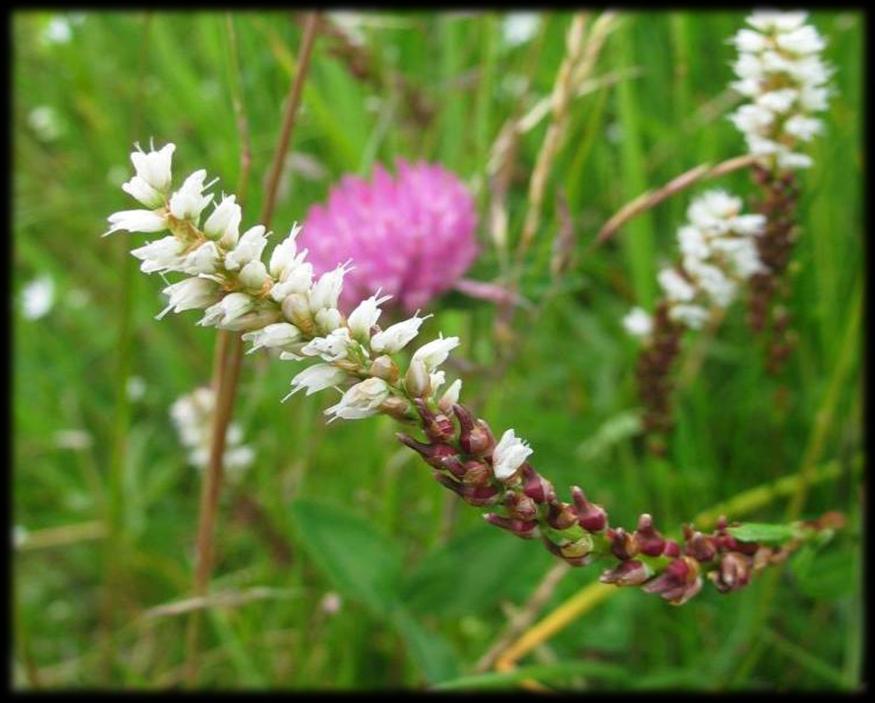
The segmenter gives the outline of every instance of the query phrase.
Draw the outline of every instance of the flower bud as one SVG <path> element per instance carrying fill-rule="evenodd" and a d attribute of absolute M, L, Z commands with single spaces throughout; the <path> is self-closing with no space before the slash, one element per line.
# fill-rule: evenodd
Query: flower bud
<path fill-rule="evenodd" d="M 650 556 L 658 556 L 662 554 L 665 545 L 665 541 L 661 534 L 653 527 L 653 522 L 652 517 L 648 514 L 642 514 L 639 518 L 637 528 L 634 534 L 640 549 L 641 553 Z"/>
<path fill-rule="evenodd" d="M 422 398 L 415 398 L 414 403 L 422 421 L 423 427 L 430 440 L 438 442 L 447 441 L 455 437 L 455 427 L 451 419 L 442 413 L 434 414 Z"/>
<path fill-rule="evenodd" d="M 472 506 L 483 506 L 494 505 L 500 501 L 500 494 L 499 489 L 491 485 L 479 486 L 473 486 L 467 485 L 462 487 L 460 494 L 463 499 Z"/>
<path fill-rule="evenodd" d="M 430 375 L 424 363 L 418 360 L 415 360 L 411 362 L 405 376 L 405 387 L 409 394 L 416 397 L 422 397 L 426 396 L 430 393 L 431 387 Z"/>
<path fill-rule="evenodd" d="M 538 474 L 527 462 L 521 468 L 521 473 L 523 481 L 523 492 L 537 503 L 550 503 L 556 499 L 555 491 L 551 483 Z"/>
<path fill-rule="evenodd" d="M 629 534 L 621 527 L 617 528 L 609 528 L 606 534 L 607 538 L 611 541 L 611 551 L 619 560 L 627 560 L 632 558 L 638 554 L 640 550 L 634 534 Z"/>
<path fill-rule="evenodd" d="M 570 504 L 559 501 L 549 504 L 549 512 L 547 518 L 547 522 L 553 527 L 558 530 L 564 530 L 577 524 L 577 515 Z"/>
<path fill-rule="evenodd" d="M 488 425 L 481 419 L 475 420 L 470 411 L 458 404 L 453 404 L 453 410 L 459 422 L 460 428 L 460 434 L 459 443 L 464 452 L 474 455 L 485 455 L 495 447 L 495 440 Z"/>
<path fill-rule="evenodd" d="M 718 569 L 709 573 L 708 576 L 719 592 L 724 593 L 742 588 L 749 582 L 752 564 L 750 557 L 736 552 L 728 552 L 722 556 Z"/>
<path fill-rule="evenodd" d="M 627 560 L 621 562 L 618 566 L 613 569 L 604 571 L 599 578 L 600 582 L 608 584 L 614 584 L 618 586 L 636 586 L 642 584 L 653 575 L 653 571 L 645 564 L 637 560 Z"/>
<path fill-rule="evenodd" d="M 663 555 L 669 557 L 676 558 L 680 556 L 681 552 L 680 545 L 674 540 L 668 539 L 665 543 L 663 550 Z"/>
<path fill-rule="evenodd" d="M 389 396 L 380 406 L 380 411 L 400 421 L 410 420 L 411 419 L 409 402 L 397 396 Z"/>
<path fill-rule="evenodd" d="M 492 477 L 492 472 L 489 466 L 481 462 L 474 460 L 463 462 L 462 465 L 464 472 L 462 481 L 467 485 L 480 486 L 488 485 L 491 481 Z"/>
<path fill-rule="evenodd" d="M 412 437 L 404 433 L 396 433 L 396 437 L 404 444 L 420 454 L 428 464 L 435 468 L 449 470 L 445 460 L 452 458 L 458 460 L 457 450 L 450 445 L 442 443 L 429 444 L 420 442 Z"/>
<path fill-rule="evenodd" d="M 581 537 L 567 544 L 559 546 L 561 556 L 573 566 L 583 566 L 591 561 L 589 556 L 593 548 L 592 538 L 588 534 L 584 533 Z"/>
<path fill-rule="evenodd" d="M 309 309 L 308 297 L 304 294 L 296 293 L 288 296 L 284 299 L 281 306 L 282 312 L 285 318 L 300 329 L 308 337 L 313 335 L 315 331 L 315 325 Z"/>
<path fill-rule="evenodd" d="M 527 521 L 536 520 L 538 515 L 537 506 L 535 502 L 529 497 L 518 492 L 509 490 L 505 493 L 504 504 L 511 516 L 518 519 Z"/>
<path fill-rule="evenodd" d="M 369 368 L 368 373 L 373 376 L 380 378 L 391 384 L 395 383 L 399 376 L 399 371 L 397 366 L 393 360 L 388 355 L 382 355 L 374 359 Z"/>
<path fill-rule="evenodd" d="M 581 488 L 575 486 L 572 489 L 572 496 L 575 506 L 575 510 L 580 526 L 589 532 L 595 533 L 604 530 L 607 525 L 607 517 L 606 513 L 602 507 L 596 504 L 589 502 Z"/>
<path fill-rule="evenodd" d="M 485 520 L 491 524 L 506 530 L 523 539 L 532 539 L 538 535 L 538 523 L 534 521 L 527 521 L 519 519 L 502 517 L 494 513 L 488 513 L 483 516 Z"/>
<path fill-rule="evenodd" d="M 661 575 L 645 584 L 642 589 L 646 592 L 660 595 L 663 599 L 675 605 L 681 605 L 691 598 L 701 589 L 702 581 L 699 575 L 698 563 L 690 557 L 681 557 L 671 562 L 665 569 Z"/>
<path fill-rule="evenodd" d="M 717 549 L 714 538 L 709 537 L 700 532 L 696 531 L 687 539 L 684 551 L 688 555 L 700 562 L 707 562 L 712 560 L 717 554 Z"/>

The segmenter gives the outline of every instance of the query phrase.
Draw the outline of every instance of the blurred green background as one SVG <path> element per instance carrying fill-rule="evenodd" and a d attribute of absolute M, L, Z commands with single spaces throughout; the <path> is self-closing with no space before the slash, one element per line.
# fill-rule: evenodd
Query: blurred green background
<path fill-rule="evenodd" d="M 636 429 L 635 344 L 620 322 L 631 304 L 651 305 L 657 267 L 675 254 L 674 236 L 695 188 L 633 220 L 607 246 L 587 249 L 600 226 L 629 199 L 695 166 L 743 154 L 743 140 L 729 121 L 732 47 L 726 40 L 744 23 L 742 12 L 622 14 L 595 65 L 596 89 L 571 102 L 567 135 L 548 182 L 543 219 L 526 262 L 522 293 L 534 302 L 551 292 L 540 315 L 518 315 L 515 341 L 495 341 L 492 306 L 453 294 L 437 302 L 423 333 L 461 334 L 459 356 L 489 367 L 500 344 L 517 346 L 504 378 L 465 375 L 465 397 L 482 400 L 481 413 L 499 431 L 511 426 L 532 443 L 536 466 L 560 488 L 579 483 L 623 525 L 647 510 L 665 530 L 742 491 L 799 472 L 805 461 L 837 466 L 837 476 L 810 489 L 802 517 L 840 509 L 849 525 L 818 553 L 792 560 L 771 585 L 761 576 L 742 592 L 723 597 L 710 587 L 681 609 L 631 589 L 620 590 L 519 663 L 573 665 L 538 677 L 544 685 L 585 689 L 855 689 L 861 681 L 862 631 L 859 464 L 861 459 L 862 123 L 862 13 L 814 13 L 811 19 L 828 41 L 836 91 L 802 185 L 791 306 L 799 343 L 781 379 L 769 377 L 737 303 L 714 339 L 686 340 L 705 356 L 697 375 L 676 396 L 678 424 L 665 459 L 649 456 Z M 128 158 L 133 141 L 176 142 L 176 174 L 204 167 L 233 193 L 240 173 L 240 137 L 231 100 L 238 92 L 249 123 L 253 158 L 243 226 L 254 224 L 301 36 L 300 18 L 288 13 L 18 13 L 13 14 L 14 298 L 14 685 L 18 687 L 168 687 L 181 683 L 186 617 L 151 609 L 189 596 L 200 477 L 187 463 L 167 410 L 176 398 L 209 381 L 215 331 L 196 327 L 193 312 L 154 321 L 162 305 L 160 276 L 142 276 L 128 251 L 141 236 L 101 238 L 107 214 L 133 206 L 118 186 L 132 173 Z M 476 509 L 457 509 L 413 454 L 397 444 L 388 418 L 326 425 L 320 412 L 331 400 L 323 394 L 282 404 L 293 366 L 253 354 L 245 359 L 235 417 L 257 456 L 254 466 L 223 497 L 213 592 L 243 594 L 245 601 L 208 609 L 200 685 L 221 688 L 392 688 L 429 686 L 467 675 L 554 562 L 546 550 L 484 525 Z M 479 13 L 332 14 L 372 61 L 371 78 L 356 77 L 326 35 L 318 38 L 273 226 L 283 232 L 345 172 L 369 173 L 373 164 L 401 157 L 437 160 L 463 177 L 479 199 L 482 254 L 469 277 L 491 281 L 500 270 L 487 225 L 489 151 L 505 121 L 551 93 L 571 16 L 548 12 L 530 21 Z M 548 120 L 523 136 L 508 196 L 510 238 L 517 239 L 526 210 L 528 181 Z M 548 270 L 560 189 L 567 201 L 576 238 L 576 265 L 555 283 Z M 545 613 L 598 577 L 598 566 L 566 574 L 547 603 Z M 749 197 L 755 189 L 741 171 L 711 183 Z M 746 518 L 780 522 L 787 502 L 777 498 Z"/>

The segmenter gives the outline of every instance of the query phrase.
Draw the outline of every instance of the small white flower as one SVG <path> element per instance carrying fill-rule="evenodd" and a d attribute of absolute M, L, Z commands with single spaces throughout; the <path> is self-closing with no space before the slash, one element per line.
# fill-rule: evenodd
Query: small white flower
<path fill-rule="evenodd" d="M 739 51 L 750 52 L 757 52 L 763 50 L 767 45 L 767 41 L 765 37 L 758 32 L 745 28 L 739 30 L 731 40 Z"/>
<path fill-rule="evenodd" d="M 347 322 L 351 335 L 358 340 L 365 343 L 369 340 L 371 328 L 375 326 L 381 314 L 380 305 L 392 297 L 388 295 L 379 298 L 379 290 L 376 294 L 361 302 L 350 314 Z"/>
<path fill-rule="evenodd" d="M 730 115 L 730 119 L 737 128 L 744 133 L 755 133 L 760 134 L 765 132 L 774 121 L 774 115 L 772 111 L 762 106 L 751 104 L 742 106 Z"/>
<path fill-rule="evenodd" d="M 197 324 L 203 326 L 222 326 L 230 323 L 253 310 L 255 302 L 250 295 L 240 292 L 235 292 L 227 294 L 217 303 L 207 308 L 203 317 Z"/>
<path fill-rule="evenodd" d="M 438 402 L 439 407 L 445 412 L 449 412 L 454 404 L 458 403 L 459 398 L 462 385 L 462 379 L 455 379 L 446 390 Z"/>
<path fill-rule="evenodd" d="M 160 319 L 171 310 L 177 313 L 192 309 L 203 309 L 215 302 L 221 287 L 213 281 L 198 277 L 188 278 L 164 288 L 162 292 L 169 297 L 169 305 L 156 318 Z"/>
<path fill-rule="evenodd" d="M 28 116 L 28 124 L 34 131 L 39 139 L 45 142 L 50 142 L 54 141 L 60 137 L 64 131 L 62 122 L 60 119 L 56 110 L 50 106 L 46 105 L 42 105 L 32 109 Z"/>
<path fill-rule="evenodd" d="M 420 318 L 417 311 L 411 318 L 395 324 L 373 336 L 371 340 L 371 349 L 375 352 L 392 354 L 401 350 L 416 336 L 423 321 L 432 316 L 430 315 Z"/>
<path fill-rule="evenodd" d="M 504 18 L 502 24 L 502 39 L 505 44 L 512 47 L 526 43 L 534 37 L 538 30 L 540 22 L 540 14 L 535 12 L 510 12 Z"/>
<path fill-rule="evenodd" d="M 335 308 L 343 285 L 343 279 L 345 275 L 351 268 L 349 262 L 338 266 L 334 269 L 323 274 L 312 288 L 309 295 L 309 304 L 311 312 L 315 313 L 324 308 Z"/>
<path fill-rule="evenodd" d="M 513 476 L 533 451 L 527 443 L 516 437 L 513 429 L 507 429 L 494 449 L 492 457 L 494 475 L 501 480 L 506 480 Z"/>
<path fill-rule="evenodd" d="M 623 325 L 627 332 L 633 336 L 641 338 L 647 337 L 652 332 L 653 322 L 651 315 L 639 307 L 634 307 L 623 319 Z"/>
<path fill-rule="evenodd" d="M 131 160 L 136 170 L 136 177 L 140 179 L 153 190 L 165 196 L 169 190 L 172 176 L 171 172 L 172 158 L 175 147 L 174 143 L 168 143 L 158 151 L 150 150 L 147 154 L 138 147 L 131 155 Z"/>
<path fill-rule="evenodd" d="M 134 176 L 129 181 L 122 184 L 121 188 L 137 200 L 147 207 L 153 209 L 161 207 L 164 204 L 165 196 L 160 192 L 155 189 L 147 182 L 139 176 Z"/>
<path fill-rule="evenodd" d="M 213 194 L 201 195 L 205 187 L 206 170 L 201 169 L 190 175 L 183 183 L 180 189 L 171 196 L 169 203 L 169 210 L 172 216 L 179 220 L 189 220 L 197 222 L 202 212 L 212 200 Z"/>
<path fill-rule="evenodd" d="M 205 235 L 214 240 L 218 240 L 223 247 L 230 248 L 236 245 L 239 235 L 239 226 L 242 219 L 242 210 L 236 202 L 236 196 L 231 195 L 224 198 L 204 222 L 203 229 Z"/>
<path fill-rule="evenodd" d="M 320 356 L 324 361 L 331 362 L 335 362 L 347 357 L 349 347 L 352 341 L 350 337 L 348 328 L 344 327 L 340 327 L 324 337 L 318 337 L 314 338 L 306 345 L 301 350 L 301 354 L 308 356 Z"/>
<path fill-rule="evenodd" d="M 813 159 L 809 156 L 805 154 L 789 152 L 783 152 L 778 155 L 778 165 L 783 168 L 802 169 L 811 167 L 813 163 Z"/>
<path fill-rule="evenodd" d="M 145 245 L 132 250 L 131 254 L 142 261 L 140 268 L 143 273 L 148 273 L 178 270 L 183 264 L 184 259 L 181 255 L 185 245 L 177 238 L 173 236 L 168 236 L 161 239 L 150 242 Z"/>
<path fill-rule="evenodd" d="M 778 31 L 790 31 L 799 27 L 806 21 L 807 13 L 803 11 L 793 12 L 789 12 L 769 11 L 764 10 L 760 11 L 755 11 L 745 20 L 754 28 L 767 33 Z"/>
<path fill-rule="evenodd" d="M 390 388 L 386 382 L 378 378 L 369 378 L 353 386 L 346 391 L 339 402 L 325 410 L 324 414 L 333 416 L 330 421 L 340 418 L 345 419 L 360 419 L 377 414 L 380 406 L 390 393 Z"/>
<path fill-rule="evenodd" d="M 807 25 L 791 31 L 778 34 L 775 38 L 775 42 L 778 47 L 787 51 L 798 54 L 810 54 L 819 52 L 825 49 L 826 44 L 814 27 Z"/>
<path fill-rule="evenodd" d="M 297 250 L 296 239 L 302 228 L 295 222 L 288 236 L 274 248 L 270 258 L 269 267 L 270 274 L 276 279 L 281 281 L 284 280 L 287 273 L 287 269 L 295 265 L 299 265 L 304 257 L 297 258 Z"/>
<path fill-rule="evenodd" d="M 729 228 L 729 221 L 740 212 L 742 205 L 741 199 L 721 190 L 710 190 L 697 197 L 688 208 L 687 215 L 690 221 L 695 225 L 703 229 L 711 229 L 723 233 Z"/>
<path fill-rule="evenodd" d="M 702 262 L 696 259 L 685 258 L 684 263 L 684 268 L 694 279 L 702 290 L 707 294 L 718 307 L 723 308 L 727 307 L 735 297 L 737 285 L 730 279 L 716 266 Z"/>
<path fill-rule="evenodd" d="M 431 372 L 443 363 L 451 350 L 459 346 L 460 342 L 459 337 L 453 337 L 443 338 L 441 334 L 438 339 L 432 341 L 427 343 L 418 349 L 414 353 L 412 357 L 412 361 L 419 361 L 423 363 L 427 369 Z"/>
<path fill-rule="evenodd" d="M 303 261 L 305 252 L 301 252 L 290 265 L 283 270 L 281 279 L 272 286 L 270 295 L 273 300 L 282 303 L 289 295 L 307 293 L 312 286 L 313 268 L 311 264 Z"/>
<path fill-rule="evenodd" d="M 335 308 L 323 308 L 318 311 L 314 317 L 317 327 L 323 334 L 327 334 L 335 330 L 341 326 L 342 322 L 342 317 L 339 311 Z"/>
<path fill-rule="evenodd" d="M 734 218 L 732 222 L 732 231 L 738 234 L 748 236 L 760 234 L 765 226 L 766 220 L 765 216 L 758 214 L 748 214 L 744 215 L 739 215 Z"/>
<path fill-rule="evenodd" d="M 111 226 L 104 236 L 120 230 L 145 233 L 159 232 L 167 229 L 167 223 L 165 215 L 160 211 L 139 209 L 115 212 L 108 217 L 108 221 Z"/>
<path fill-rule="evenodd" d="M 709 315 L 708 311 L 704 308 L 698 305 L 682 304 L 676 304 L 671 307 L 669 311 L 669 317 L 673 320 L 692 329 L 700 329 L 708 319 Z"/>
<path fill-rule="evenodd" d="M 48 275 L 43 275 L 34 279 L 25 285 L 21 293 L 21 306 L 22 314 L 26 319 L 35 320 L 44 317 L 53 307 L 55 296 L 55 287 L 53 279 Z"/>
<path fill-rule="evenodd" d="M 191 275 L 214 273 L 221 261 L 221 255 L 215 243 L 210 241 L 202 244 L 186 256 L 183 266 L 183 271 Z"/>
<path fill-rule="evenodd" d="M 710 244 L 699 228 L 691 225 L 686 225 L 679 228 L 677 235 L 681 251 L 686 256 L 690 256 L 700 258 L 707 258 L 710 253 Z"/>
<path fill-rule="evenodd" d="M 285 322 L 281 322 L 268 325 L 262 329 L 247 333 L 241 336 L 244 341 L 252 341 L 253 345 L 248 353 L 254 352 L 260 348 L 264 347 L 269 348 L 281 348 L 296 342 L 301 338 L 300 330 L 292 324 Z"/>
<path fill-rule="evenodd" d="M 243 287 L 255 291 L 260 291 L 269 278 L 267 270 L 263 262 L 259 260 L 255 259 L 248 262 L 241 270 L 238 276 L 238 280 Z"/>
<path fill-rule="evenodd" d="M 795 89 L 787 88 L 770 91 L 757 96 L 755 101 L 756 105 L 772 112 L 782 114 L 791 109 L 794 103 L 800 96 L 800 91 Z M 737 123 L 736 124 L 740 129 L 744 130 L 746 129 Z"/>
<path fill-rule="evenodd" d="M 241 236 L 234 249 L 225 256 L 225 268 L 231 271 L 235 271 L 241 268 L 251 261 L 260 258 L 267 243 L 265 232 L 265 227 L 261 225 L 256 225 L 249 229 Z"/>
<path fill-rule="evenodd" d="M 72 28 L 68 20 L 61 16 L 54 16 L 44 29 L 41 35 L 43 41 L 47 44 L 64 44 L 69 42 L 72 37 Z"/>
<path fill-rule="evenodd" d="M 126 396 L 132 401 L 137 401 L 143 398 L 145 394 L 147 386 L 145 380 L 139 376 L 129 376 L 126 381 Z"/>
<path fill-rule="evenodd" d="M 283 398 L 283 402 L 292 395 L 305 388 L 307 396 L 330 387 L 336 386 L 344 382 L 349 377 L 343 370 L 329 363 L 320 363 L 309 367 L 300 372 L 291 381 L 292 391 Z"/>
<path fill-rule="evenodd" d="M 687 302 L 692 300 L 695 295 L 695 290 L 691 284 L 676 271 L 671 268 L 663 268 L 658 275 L 658 280 L 667 297 L 670 301 Z"/>
<path fill-rule="evenodd" d="M 822 130 L 822 122 L 818 119 L 806 117 L 802 115 L 794 115 L 785 122 L 784 127 L 787 133 L 797 137 L 805 142 L 809 141 Z"/>

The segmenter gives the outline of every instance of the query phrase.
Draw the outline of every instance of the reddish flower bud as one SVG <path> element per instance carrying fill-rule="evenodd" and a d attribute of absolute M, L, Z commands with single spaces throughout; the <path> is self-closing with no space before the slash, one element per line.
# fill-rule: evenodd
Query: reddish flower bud
<path fill-rule="evenodd" d="M 722 556 L 718 569 L 709 573 L 708 577 L 714 584 L 718 591 L 724 593 L 740 589 L 749 583 L 752 567 L 752 561 L 750 557 L 736 552 L 728 552 Z"/>
<path fill-rule="evenodd" d="M 605 529 L 607 525 L 607 517 L 606 513 L 602 507 L 596 504 L 589 502 L 581 488 L 576 486 L 572 488 L 572 496 L 575 506 L 575 511 L 577 515 L 579 525 L 589 532 L 599 532 Z"/>
<path fill-rule="evenodd" d="M 537 519 L 538 513 L 536 503 L 529 497 L 524 494 L 513 491 L 506 491 L 504 499 L 504 504 L 513 518 L 529 521 Z"/>
<path fill-rule="evenodd" d="M 685 553 L 700 562 L 708 562 L 714 559 L 718 552 L 715 538 L 707 536 L 700 532 L 696 531 L 688 538 L 684 549 Z"/>
<path fill-rule="evenodd" d="M 433 441 L 438 442 L 442 442 L 450 440 L 454 438 L 456 433 L 454 424 L 451 419 L 442 413 L 434 414 L 423 399 L 419 398 L 415 398 L 414 403 L 419 414 L 422 420 L 423 428 L 427 436 Z"/>
<path fill-rule="evenodd" d="M 648 566 L 637 560 L 628 560 L 622 562 L 613 569 L 607 570 L 602 573 L 599 579 L 602 583 L 610 584 L 614 584 L 618 586 L 635 586 L 643 583 L 652 576 L 653 572 Z"/>
<path fill-rule="evenodd" d="M 551 483 L 538 474 L 530 464 L 524 463 L 520 469 L 523 482 L 523 492 L 537 503 L 547 503 L 555 500 L 555 491 Z"/>
<path fill-rule="evenodd" d="M 547 522 L 553 527 L 558 530 L 564 530 L 577 524 L 578 520 L 577 516 L 571 505 L 560 501 L 549 504 L 549 512 L 547 518 Z"/>
<path fill-rule="evenodd" d="M 464 473 L 463 481 L 465 484 L 479 486 L 486 485 L 492 481 L 492 470 L 487 464 L 474 460 L 468 460 L 462 465 Z"/>
<path fill-rule="evenodd" d="M 663 551 L 663 555 L 669 557 L 676 558 L 680 556 L 681 552 L 680 545 L 674 540 L 668 539 L 665 543 Z"/>
<path fill-rule="evenodd" d="M 638 554 L 640 550 L 634 534 L 629 534 L 621 527 L 615 529 L 611 528 L 607 531 L 606 535 L 611 542 L 611 551 L 619 560 L 627 560 L 632 558 Z"/>
<path fill-rule="evenodd" d="M 523 539 L 532 539 L 538 535 L 538 523 L 534 521 L 528 521 L 517 519 L 503 517 L 493 513 L 488 513 L 483 516 L 487 522 L 510 532 Z"/>
<path fill-rule="evenodd" d="M 462 486 L 460 495 L 469 504 L 475 506 L 484 506 L 493 505 L 499 502 L 500 498 L 500 494 L 499 489 L 490 485 L 480 486 L 474 486 L 466 485 Z"/>
<path fill-rule="evenodd" d="M 658 556 L 662 554 L 665 546 L 665 540 L 662 536 L 653 526 L 653 522 L 652 517 L 648 514 L 642 514 L 639 518 L 637 528 L 634 534 L 641 552 L 646 555 L 651 556 Z"/>
<path fill-rule="evenodd" d="M 681 557 L 671 562 L 660 576 L 645 584 L 642 588 L 645 592 L 657 594 L 665 600 L 675 605 L 681 605 L 698 593 L 702 585 L 702 581 L 699 575 L 698 562 L 688 557 Z"/>
<path fill-rule="evenodd" d="M 464 453 L 475 455 L 483 455 L 489 453 L 495 445 L 495 440 L 487 423 L 480 419 L 475 419 L 468 409 L 458 404 L 454 404 L 453 410 L 459 421 L 460 431 L 459 443 Z"/>
<path fill-rule="evenodd" d="M 448 461 L 458 460 L 458 450 L 454 447 L 448 444 L 442 443 L 423 443 L 404 433 L 396 433 L 396 437 L 404 444 L 418 453 L 432 466 L 439 469 L 451 470 Z"/>

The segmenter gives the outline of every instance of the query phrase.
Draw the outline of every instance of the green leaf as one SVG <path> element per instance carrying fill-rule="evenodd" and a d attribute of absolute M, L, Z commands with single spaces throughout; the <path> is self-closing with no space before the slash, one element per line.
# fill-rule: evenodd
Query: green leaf
<path fill-rule="evenodd" d="M 818 550 L 806 544 L 791 561 L 791 568 L 800 589 L 805 595 L 818 600 L 835 599 L 851 594 L 856 586 L 854 575 L 854 565 L 855 555 L 848 549 L 835 548 L 830 550 Z"/>
<path fill-rule="evenodd" d="M 408 653 L 425 676 L 429 683 L 436 683 L 457 676 L 459 671 L 459 660 L 453 648 L 445 638 L 437 633 L 426 629 L 402 606 L 392 613 L 392 621 L 396 628 L 407 644 Z"/>
<path fill-rule="evenodd" d="M 401 552 L 397 544 L 378 532 L 364 519 L 338 507 L 300 498 L 292 503 L 291 512 L 301 542 L 316 565 L 342 594 L 361 603 L 378 615 L 387 615 L 397 602 L 401 568 Z"/>
<path fill-rule="evenodd" d="M 729 534 L 738 540 L 744 542 L 756 542 L 780 544 L 786 542 L 798 535 L 797 528 L 793 525 L 788 525 L 760 523 L 744 523 L 737 526 L 728 528 Z"/>
<path fill-rule="evenodd" d="M 484 525 L 456 538 L 425 557 L 417 569 L 404 581 L 401 597 L 414 612 L 429 612 L 441 617 L 454 617 L 481 612 L 499 600 L 508 581 L 517 571 L 518 565 L 532 546 L 501 531 Z"/>

